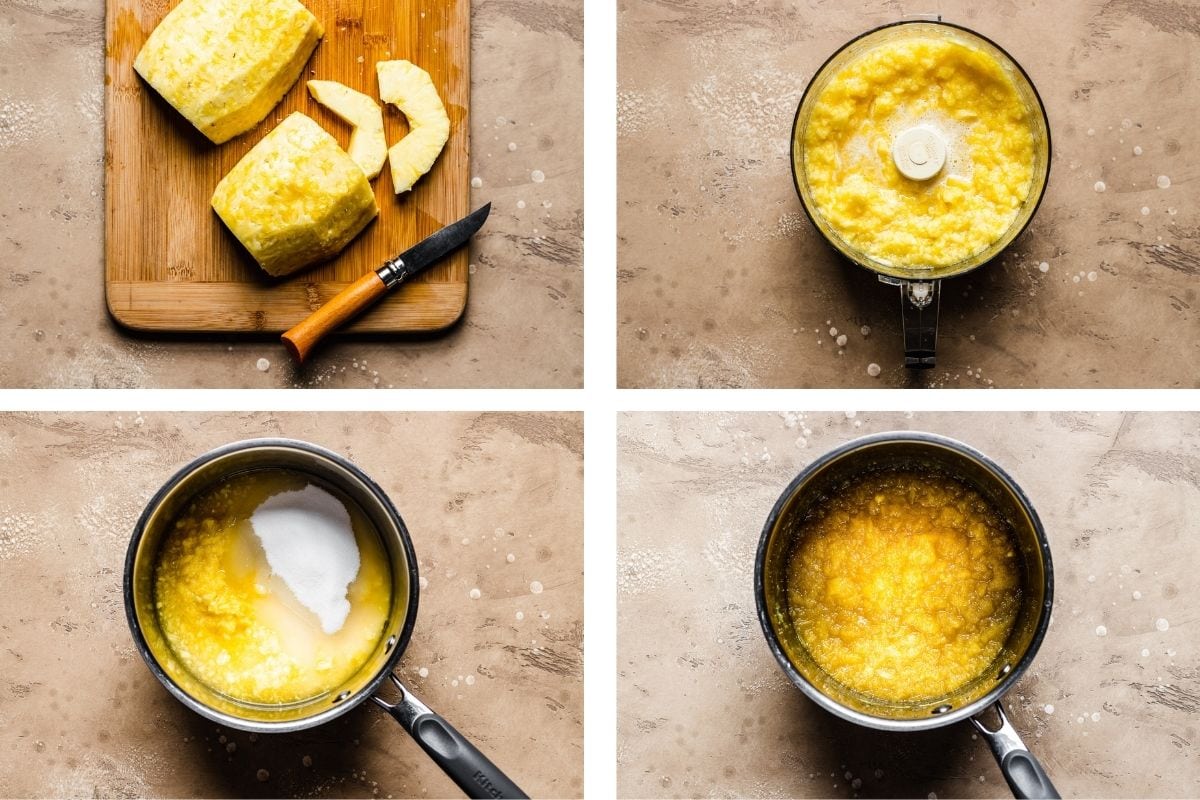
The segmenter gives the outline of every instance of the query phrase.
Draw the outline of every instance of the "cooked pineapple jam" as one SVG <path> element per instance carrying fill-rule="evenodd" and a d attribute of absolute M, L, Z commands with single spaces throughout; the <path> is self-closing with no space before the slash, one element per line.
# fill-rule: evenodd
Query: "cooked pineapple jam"
<path fill-rule="evenodd" d="M 985 51 L 943 38 L 915 38 L 878 45 L 853 59 L 834 75 L 816 98 L 804 134 L 804 173 L 817 211 L 849 246 L 880 262 L 895 266 L 934 267 L 953 265 L 974 256 L 1004 236 L 1030 193 L 1035 163 L 1033 114 L 1020 96 L 1009 71 Z M 892 148 L 897 137 L 918 126 L 934 129 L 942 140 L 944 164 L 930 179 L 912 180 L 899 171 Z"/>
<path fill-rule="evenodd" d="M 165 539 L 158 555 L 154 579 L 156 609 L 161 630 L 177 658 L 201 683 L 236 700 L 268 704 L 288 703 L 315 697 L 340 685 L 369 659 L 383 633 L 391 602 L 391 575 L 381 541 L 361 512 L 297 473 L 281 470 L 261 470 L 242 474 L 198 496 L 184 510 Z"/>
<path fill-rule="evenodd" d="M 847 688 L 883 702 L 910 703 L 944 698 L 982 673 L 998 655 L 1014 623 L 1020 594 L 1020 568 L 1010 531 L 981 495 L 955 480 L 933 473 L 885 471 L 867 474 L 826 500 L 799 532 L 788 566 L 788 594 L 791 617 L 802 643 L 819 666 Z"/>

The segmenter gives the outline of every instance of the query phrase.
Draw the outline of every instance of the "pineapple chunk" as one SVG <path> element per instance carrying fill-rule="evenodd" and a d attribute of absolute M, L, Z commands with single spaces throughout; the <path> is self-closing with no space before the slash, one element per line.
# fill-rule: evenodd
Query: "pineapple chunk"
<path fill-rule="evenodd" d="M 418 179 L 430 170 L 448 139 L 450 125 L 446 111 L 429 74 L 406 60 L 377 62 L 380 97 L 384 102 L 394 104 L 406 115 L 410 128 L 409 134 L 392 146 L 388 153 L 394 191 L 398 194 L 409 190 Z"/>
<path fill-rule="evenodd" d="M 274 276 L 285 275 L 336 255 L 378 214 L 373 191 L 362 169 L 339 147 L 335 138 L 304 114 L 295 111 L 250 150 L 217 185 L 211 203 L 216 213 L 266 272 Z"/>
<path fill-rule="evenodd" d="M 375 100 L 364 94 L 335 81 L 311 80 L 306 83 L 310 95 L 319 103 L 327 108 L 353 128 L 347 152 L 350 158 L 362 168 L 368 179 L 372 180 L 379 175 L 387 156 L 387 147 L 384 134 L 382 109 Z"/>
<path fill-rule="evenodd" d="M 324 32 L 321 22 L 297 0 L 182 0 L 152 32 L 134 60 L 134 69 L 173 107 L 216 145 L 254 128 L 270 112 L 296 80 Z"/>

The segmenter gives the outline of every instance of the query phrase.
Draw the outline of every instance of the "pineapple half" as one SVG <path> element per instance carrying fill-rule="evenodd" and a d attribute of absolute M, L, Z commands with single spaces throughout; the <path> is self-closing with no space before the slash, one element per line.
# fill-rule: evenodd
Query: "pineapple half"
<path fill-rule="evenodd" d="M 448 140 L 450 125 L 448 115 L 428 72 L 405 60 L 391 60 L 376 63 L 380 97 L 384 102 L 396 105 L 407 118 L 410 129 L 409 133 L 389 149 L 388 156 L 394 191 L 399 194 L 410 190 L 417 180 L 430 170 Z"/>
<path fill-rule="evenodd" d="M 339 82 L 324 80 L 309 80 L 306 87 L 313 99 L 330 110 L 338 117 L 353 127 L 347 151 L 349 157 L 361 167 L 369 180 L 376 178 L 380 173 L 387 156 L 387 147 L 384 132 L 382 110 L 374 99 Z"/>
<path fill-rule="evenodd" d="M 182 0 L 153 30 L 134 60 L 134 69 L 155 90 L 213 143 L 220 144 L 252 128 L 265 118 L 294 83 L 324 33 L 321 23 L 297 0 Z"/>
<path fill-rule="evenodd" d="M 212 208 L 263 269 L 272 276 L 283 276 L 336 255 L 379 213 L 374 194 L 363 170 L 340 148 L 335 138 L 302 112 L 294 112 L 269 133 L 244 156 L 218 184 L 211 200 Z"/>

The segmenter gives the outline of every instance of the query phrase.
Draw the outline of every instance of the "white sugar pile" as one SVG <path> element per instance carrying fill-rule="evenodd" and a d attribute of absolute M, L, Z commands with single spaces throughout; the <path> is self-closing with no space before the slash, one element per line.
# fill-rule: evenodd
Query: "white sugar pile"
<path fill-rule="evenodd" d="M 300 490 L 283 492 L 270 497 L 255 510 L 250 521 L 255 534 L 261 542 L 272 572 L 280 576 L 299 602 L 317 616 L 325 633 L 334 634 L 342 628 L 350 611 L 347 590 L 356 577 L 360 566 L 360 556 L 348 511 L 340 500 L 317 486 L 310 485 Z"/>

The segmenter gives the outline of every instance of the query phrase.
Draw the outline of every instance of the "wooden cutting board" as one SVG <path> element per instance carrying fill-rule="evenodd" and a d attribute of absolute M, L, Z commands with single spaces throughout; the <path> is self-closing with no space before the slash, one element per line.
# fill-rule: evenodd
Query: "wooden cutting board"
<path fill-rule="evenodd" d="M 294 325 L 350 283 L 433 232 L 469 213 L 469 0 L 301 0 L 323 23 L 326 32 L 294 87 L 258 127 L 220 146 L 211 144 L 137 76 L 131 64 L 147 36 L 178 0 L 106 0 L 106 242 L 106 300 L 112 316 L 124 326 L 147 331 L 280 332 Z M 394 195 L 387 165 L 374 184 L 380 215 L 334 260 L 281 280 L 271 280 L 255 263 L 209 207 L 216 184 L 252 146 L 292 111 L 304 111 L 347 147 L 351 128 L 310 98 L 304 83 L 313 78 L 339 81 L 378 99 L 376 61 L 404 57 L 431 73 L 452 122 L 449 141 L 434 166 L 409 194 Z M 433 331 L 454 324 L 466 306 L 469 256 L 465 247 L 435 267 L 410 280 L 347 328 L 351 331 L 394 332 Z M 408 131 L 402 113 L 387 105 L 384 124 L 389 146 Z"/>

